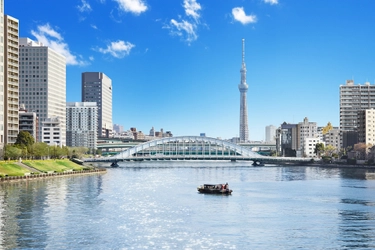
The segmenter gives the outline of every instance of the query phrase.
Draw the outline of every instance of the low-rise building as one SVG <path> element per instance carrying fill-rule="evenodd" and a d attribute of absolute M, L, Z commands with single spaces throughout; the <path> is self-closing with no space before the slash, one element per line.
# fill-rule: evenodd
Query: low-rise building
<path fill-rule="evenodd" d="M 42 137 L 42 142 L 46 143 L 51 146 L 61 146 L 59 147 L 66 146 L 63 144 L 62 137 L 62 128 L 66 126 L 64 125 L 63 127 L 59 117 L 54 117 L 50 118 L 46 118 L 42 123 L 42 132 L 41 139 Z"/>

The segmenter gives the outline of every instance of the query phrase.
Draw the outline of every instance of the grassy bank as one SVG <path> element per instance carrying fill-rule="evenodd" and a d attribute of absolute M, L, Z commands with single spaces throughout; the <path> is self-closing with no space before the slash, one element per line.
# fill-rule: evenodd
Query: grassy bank
<path fill-rule="evenodd" d="M 51 172 L 57 173 L 71 170 L 74 171 L 79 171 L 87 169 L 84 166 L 77 164 L 67 159 L 61 160 L 25 160 L 20 163 L 17 161 L 4 161 L 0 162 L 0 177 L 11 176 L 23 176 L 26 174 L 35 174 Z"/>

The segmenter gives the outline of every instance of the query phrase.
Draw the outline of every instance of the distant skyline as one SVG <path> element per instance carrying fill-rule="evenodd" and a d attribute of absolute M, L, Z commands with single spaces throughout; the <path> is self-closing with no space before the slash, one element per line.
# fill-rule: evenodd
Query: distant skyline
<path fill-rule="evenodd" d="M 375 1 L 369 0 L 326 1 L 320 0 L 169 0 L 81 0 L 52 1 L 47 0 L 4 0 L 4 13 L 18 19 L 20 24 L 20 36 L 41 42 L 66 56 L 67 62 L 67 102 L 81 102 L 81 72 L 102 72 L 112 79 L 113 91 L 113 124 L 122 124 L 125 130 L 134 127 L 147 134 L 153 126 L 158 131 L 162 128 L 176 136 L 205 134 L 210 137 L 219 137 L 226 139 L 239 136 L 239 116 L 240 96 L 238 88 L 241 78 L 240 72 L 242 59 L 242 38 L 246 41 L 245 56 L 248 90 L 248 119 L 250 140 L 265 140 L 265 126 L 272 125 L 279 127 L 283 122 L 292 123 L 302 122 L 305 117 L 321 126 L 331 122 L 333 126 L 339 126 L 339 86 L 344 85 L 347 79 L 353 79 L 356 84 L 375 83 L 375 52 L 373 45 L 375 34 L 373 14 Z"/>

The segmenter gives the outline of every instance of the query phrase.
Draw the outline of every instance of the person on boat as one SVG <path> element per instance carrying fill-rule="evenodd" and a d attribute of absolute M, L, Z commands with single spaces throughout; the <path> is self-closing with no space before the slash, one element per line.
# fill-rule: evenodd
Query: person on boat
<path fill-rule="evenodd" d="M 229 186 L 227 182 L 225 185 L 225 189 L 228 190 L 229 188 Z"/>

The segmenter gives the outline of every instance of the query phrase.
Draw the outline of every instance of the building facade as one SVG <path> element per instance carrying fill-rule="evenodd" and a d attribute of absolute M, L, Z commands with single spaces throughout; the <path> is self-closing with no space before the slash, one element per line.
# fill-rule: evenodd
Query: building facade
<path fill-rule="evenodd" d="M 305 138 L 317 138 L 318 136 L 317 127 L 317 123 L 315 122 L 309 122 L 307 117 L 305 117 L 303 121 L 303 122 L 298 123 L 298 143 L 297 147 L 299 151 L 304 152 L 305 152 L 304 146 L 305 144 Z M 304 155 L 299 155 L 302 156 Z"/>
<path fill-rule="evenodd" d="M 298 125 L 296 124 L 289 124 L 285 122 L 277 129 L 276 136 L 276 149 L 277 155 L 281 156 L 290 157 L 295 157 L 297 153 L 298 147 L 297 149 L 298 142 L 297 137 L 298 129 Z"/>
<path fill-rule="evenodd" d="M 98 108 L 95 102 L 67 102 L 66 112 L 67 116 L 66 120 L 67 122 L 66 126 L 67 132 L 67 146 L 76 147 L 85 147 L 96 150 L 97 148 L 97 142 L 98 120 Z"/>
<path fill-rule="evenodd" d="M 46 118 L 42 123 L 42 133 L 41 137 L 42 139 L 41 141 L 51 146 L 57 146 L 61 147 L 65 145 L 62 144 L 62 139 L 63 129 L 65 130 L 66 126 L 62 127 L 62 124 L 60 120 L 60 117 L 53 117 L 49 118 Z M 64 131 L 64 136 L 66 132 L 67 131 Z"/>
<path fill-rule="evenodd" d="M 304 157 L 313 158 L 317 157 L 317 155 L 315 152 L 316 144 L 319 143 L 324 143 L 320 138 L 314 137 L 310 138 L 306 137 L 305 139 L 304 137 L 304 143 L 303 147 L 304 151 L 303 150 Z"/>
<path fill-rule="evenodd" d="M 5 14 L 4 23 L 4 95 L 4 144 L 15 143 L 18 135 L 19 129 L 19 117 L 18 113 L 19 109 L 19 24 L 18 20 Z"/>
<path fill-rule="evenodd" d="M 246 74 L 245 53 L 245 41 L 246 40 L 242 39 L 242 66 L 240 71 L 241 75 L 241 81 L 239 85 L 238 86 L 240 93 L 240 125 L 239 129 L 240 141 L 242 142 L 246 142 L 249 140 L 248 121 L 247 99 L 247 94 L 248 86 L 246 82 Z"/>
<path fill-rule="evenodd" d="M 60 126 L 61 130 L 61 136 L 59 145 L 66 145 L 66 60 L 64 56 L 41 43 L 35 42 L 27 38 L 20 38 L 20 47 L 19 51 L 20 59 L 20 89 L 19 94 L 20 103 L 25 105 L 26 109 L 36 113 L 39 120 L 38 130 L 39 130 L 37 141 L 42 141 L 43 134 L 42 130 L 43 122 L 50 118 L 61 122 Z"/>
<path fill-rule="evenodd" d="M 5 101 L 4 94 L 4 83 L 5 85 L 4 76 L 5 78 L 4 69 L 4 60 L 0 60 L 0 117 L 4 117 L 4 104 L 5 106 L 4 99 Z M 4 140 L 5 142 L 4 135 L 5 137 L 4 128 L 4 123 L 5 119 L 0 119 L 0 144 L 1 156 L 3 156 Z M 4 44 L 4 39 L 0 39 L 0 58 L 4 58 L 4 51 L 5 53 Z M 4 0 L 0 0 L 0 20 L 4 19 Z M 0 37 L 4 37 L 4 22 L 2 21 L 0 23 Z"/>
<path fill-rule="evenodd" d="M 275 143 L 276 139 L 276 133 L 277 127 L 272 125 L 268 125 L 270 126 L 266 126 L 265 131 L 265 142 L 270 143 Z"/>
<path fill-rule="evenodd" d="M 323 134 L 322 140 L 326 146 L 330 145 L 336 148 L 337 149 L 337 153 L 341 148 L 342 144 L 342 137 L 340 128 L 334 127 L 331 129 Z"/>
<path fill-rule="evenodd" d="M 375 85 L 370 85 L 369 81 L 362 85 L 355 85 L 353 80 L 347 80 L 345 85 L 340 85 L 340 129 L 344 131 L 355 131 L 357 128 L 357 115 L 359 110 L 363 110 L 368 109 L 375 108 Z"/>
<path fill-rule="evenodd" d="M 38 121 L 37 116 L 35 112 L 28 112 L 22 105 L 19 111 L 19 131 L 26 131 L 30 133 L 33 137 L 35 141 L 36 142 L 37 142 L 36 138 L 38 138 Z"/>
<path fill-rule="evenodd" d="M 357 122 L 358 120 L 357 126 L 358 138 L 358 142 L 367 144 L 375 145 L 375 109 L 365 109 L 367 110 L 362 110 L 358 111 L 358 115 Z"/>
<path fill-rule="evenodd" d="M 112 82 L 110 78 L 103 73 L 99 72 L 83 72 L 82 75 L 82 85 L 81 83 L 82 91 L 82 102 L 96 102 L 98 109 L 98 137 L 112 137 L 113 133 L 112 112 Z"/>

